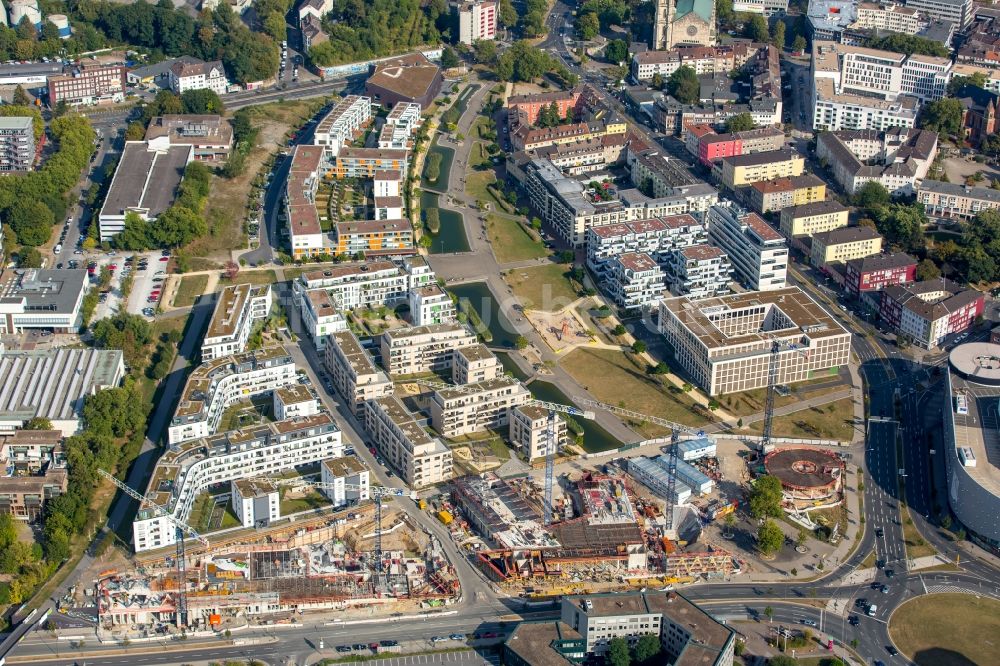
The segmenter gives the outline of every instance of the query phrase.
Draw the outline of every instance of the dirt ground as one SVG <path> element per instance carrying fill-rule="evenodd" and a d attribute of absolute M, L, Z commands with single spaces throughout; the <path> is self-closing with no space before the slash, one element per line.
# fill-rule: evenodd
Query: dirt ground
<path fill-rule="evenodd" d="M 981 171 L 987 179 L 976 185 L 990 187 L 990 178 L 1000 180 L 1000 168 L 994 167 L 987 164 L 981 164 L 967 158 L 961 157 L 951 157 L 943 160 L 944 169 L 950 182 L 955 183 L 963 183 L 965 178 Z"/>
<path fill-rule="evenodd" d="M 526 317 L 548 346 L 557 354 L 571 349 L 582 344 L 590 344 L 592 340 L 585 325 L 571 305 L 557 312 L 548 312 L 540 310 L 530 310 L 526 313 Z M 565 324 L 565 332 L 562 330 Z"/>

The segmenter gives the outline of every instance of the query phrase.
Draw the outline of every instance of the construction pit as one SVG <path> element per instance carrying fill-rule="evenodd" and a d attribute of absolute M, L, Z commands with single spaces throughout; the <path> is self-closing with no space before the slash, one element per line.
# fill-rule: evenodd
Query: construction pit
<path fill-rule="evenodd" d="M 383 507 L 380 571 L 375 556 L 376 517 L 372 504 L 299 521 L 279 529 L 244 530 L 206 546 L 194 541 L 188 543 L 184 580 L 188 630 L 214 629 L 220 631 L 256 623 L 285 624 L 303 621 L 299 618 L 309 611 L 341 611 L 345 617 L 366 617 L 380 606 L 395 612 L 408 612 L 445 605 L 457 598 L 460 584 L 437 539 L 415 526 L 407 515 L 389 503 Z M 172 548 L 137 556 L 133 569 L 103 572 L 97 582 L 99 631 L 114 638 L 145 637 L 179 632 L 177 570 Z"/>

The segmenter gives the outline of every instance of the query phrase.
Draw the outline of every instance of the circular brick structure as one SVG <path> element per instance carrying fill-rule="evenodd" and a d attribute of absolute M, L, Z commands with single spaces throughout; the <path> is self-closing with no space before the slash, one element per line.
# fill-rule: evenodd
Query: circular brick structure
<path fill-rule="evenodd" d="M 786 493 L 798 499 L 821 499 L 829 497 L 840 490 L 844 466 L 840 458 L 833 454 L 824 450 L 809 448 L 787 448 L 771 452 L 765 457 L 764 464 L 768 474 L 777 477 Z"/>

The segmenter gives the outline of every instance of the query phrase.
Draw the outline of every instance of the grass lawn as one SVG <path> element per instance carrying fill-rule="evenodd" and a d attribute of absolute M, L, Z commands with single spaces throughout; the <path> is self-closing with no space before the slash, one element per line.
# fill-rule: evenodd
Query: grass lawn
<path fill-rule="evenodd" d="M 931 556 L 937 553 L 936 549 L 932 546 L 922 537 L 910 518 L 908 508 L 901 508 L 901 516 L 903 532 L 907 557 L 913 559 L 920 557 Z"/>
<path fill-rule="evenodd" d="M 303 497 L 285 498 L 289 489 L 282 489 L 280 496 L 279 506 L 280 514 L 284 516 L 295 513 L 312 509 L 324 508 L 332 503 L 322 494 L 316 490 L 312 490 Z"/>
<path fill-rule="evenodd" d="M 794 403 L 804 399 L 812 398 L 847 388 L 847 384 L 825 385 L 837 380 L 836 375 L 808 380 L 790 385 L 791 392 L 788 396 L 775 395 L 775 406 L 780 407 Z M 763 412 L 766 398 L 766 389 L 761 388 L 722 396 L 718 398 L 721 405 L 728 411 L 738 416 L 745 416 Z M 820 384 L 818 388 L 809 388 Z"/>
<path fill-rule="evenodd" d="M 920 596 L 904 603 L 894 613 L 889 624 L 890 635 L 898 648 L 921 666 L 966 666 L 970 664 L 996 663 L 996 637 L 1000 636 L 1000 601 L 985 597 L 953 593 Z"/>
<path fill-rule="evenodd" d="M 208 282 L 208 275 L 183 276 L 176 291 L 173 303 L 173 307 L 187 307 L 193 305 L 199 296 L 203 294 Z"/>
<path fill-rule="evenodd" d="M 495 199 L 487 187 L 490 184 L 496 182 L 495 172 L 488 170 L 469 172 L 466 176 L 466 189 L 467 193 L 478 201 L 490 202 L 496 205 Z"/>
<path fill-rule="evenodd" d="M 858 568 L 860 569 L 873 568 L 876 566 L 876 555 L 873 549 L 865 558 L 861 563 Z"/>
<path fill-rule="evenodd" d="M 499 459 L 504 461 L 510 458 L 511 451 L 502 439 L 492 439 L 485 443 L 490 450 L 491 453 Z"/>
<path fill-rule="evenodd" d="M 468 164 L 469 169 L 475 170 L 480 167 L 492 167 L 492 161 L 486 148 L 487 143 L 481 142 L 476 142 L 473 146 L 470 152 Z"/>
<path fill-rule="evenodd" d="M 541 242 L 534 239 L 519 221 L 491 213 L 487 217 L 487 229 L 490 241 L 498 262 L 502 264 L 508 262 L 536 259 L 547 255 L 547 250 Z"/>
<path fill-rule="evenodd" d="M 774 436 L 800 437 L 826 439 L 834 439 L 845 441 L 852 439 L 854 431 L 853 418 L 853 404 L 850 397 L 785 415 L 774 417 L 772 429 Z M 740 431 L 761 434 L 763 426 L 763 421 L 757 421 Z"/>
<path fill-rule="evenodd" d="M 505 280 L 525 308 L 549 311 L 559 310 L 577 299 L 577 291 L 567 274 L 571 267 L 566 264 L 549 264 L 536 267 L 508 271 L 505 275 Z"/>
<path fill-rule="evenodd" d="M 600 349 L 576 349 L 560 361 L 560 366 L 589 391 L 597 400 L 616 405 L 623 401 L 629 410 L 693 426 L 708 424 L 708 419 L 683 392 L 677 393 L 670 391 L 635 365 L 623 352 Z M 666 429 L 649 424 L 633 424 L 636 430 L 650 436 L 663 435 Z"/>
<path fill-rule="evenodd" d="M 255 285 L 273 284 L 277 279 L 276 275 L 274 270 L 269 269 L 265 270 L 241 270 L 233 281 L 229 281 L 225 276 L 221 276 L 219 282 L 219 290 L 232 284 L 239 284 L 248 283 Z"/>

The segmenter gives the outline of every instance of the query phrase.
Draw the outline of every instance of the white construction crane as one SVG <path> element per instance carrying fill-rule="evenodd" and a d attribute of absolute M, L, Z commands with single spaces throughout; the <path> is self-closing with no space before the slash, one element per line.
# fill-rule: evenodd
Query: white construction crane
<path fill-rule="evenodd" d="M 144 504 L 159 517 L 164 518 L 173 525 L 176 531 L 175 547 L 175 564 L 177 572 L 177 611 L 176 616 L 178 627 L 187 626 L 186 569 L 185 539 L 187 535 L 201 542 L 205 547 L 209 547 L 209 541 L 186 523 L 176 518 L 164 507 L 155 503 L 153 499 L 133 489 L 123 482 L 104 470 L 98 469 L 99 473 L 110 481 L 122 491 L 140 503 L 140 510 Z"/>
<path fill-rule="evenodd" d="M 375 552 L 376 566 L 376 575 L 380 575 L 382 571 L 382 554 L 381 538 L 382 532 L 382 502 L 384 497 L 394 496 L 398 497 L 415 496 L 409 490 L 380 486 L 362 486 L 354 484 L 335 484 L 309 480 L 301 477 L 283 478 L 256 476 L 251 480 L 258 480 L 267 481 L 279 486 L 286 485 L 305 485 L 315 488 L 333 490 L 340 489 L 361 492 L 366 490 L 374 501 L 376 510 Z"/>
<path fill-rule="evenodd" d="M 575 401 L 580 404 L 602 409 L 627 418 L 649 422 L 670 429 L 671 433 L 671 441 L 668 453 L 668 470 L 666 508 L 665 514 L 667 531 L 672 529 L 674 516 L 673 503 L 676 496 L 676 472 L 679 450 L 679 438 L 681 433 L 701 437 L 705 437 L 705 432 L 696 428 L 640 413 L 616 406 L 590 399 L 576 398 Z"/>
<path fill-rule="evenodd" d="M 546 429 L 545 478 L 544 490 L 545 498 L 543 509 L 543 523 L 547 526 L 551 524 L 553 512 L 554 461 L 556 450 L 556 413 L 562 413 L 590 420 L 595 418 L 594 412 L 573 406 L 533 399 L 522 404 L 540 407 L 548 411 L 548 420 Z M 414 380 L 418 383 L 439 390 L 454 390 L 465 393 L 475 393 L 475 390 L 462 385 L 455 385 L 432 381 Z"/>

